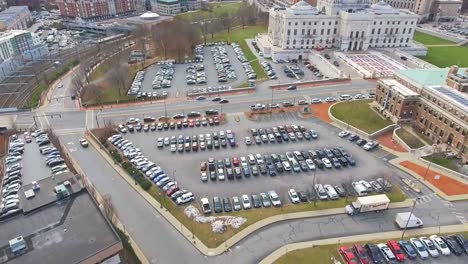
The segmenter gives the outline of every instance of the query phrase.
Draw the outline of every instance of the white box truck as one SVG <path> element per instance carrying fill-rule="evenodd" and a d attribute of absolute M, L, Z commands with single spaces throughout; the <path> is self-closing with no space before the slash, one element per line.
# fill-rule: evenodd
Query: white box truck
<path fill-rule="evenodd" d="M 416 217 L 413 213 L 409 212 L 405 212 L 403 213 L 399 213 L 396 215 L 395 222 L 397 224 L 400 229 L 404 229 L 407 225 L 407 228 L 414 228 L 421 227 L 423 226 L 423 222 L 420 218 Z M 408 220 L 409 218 L 409 222 Z"/>
<path fill-rule="evenodd" d="M 390 201 L 388 197 L 384 194 L 379 194 L 381 195 L 375 195 L 363 197 L 358 197 L 356 201 L 351 203 L 351 205 L 347 205 L 345 208 L 346 213 L 350 215 L 353 215 L 359 213 L 375 211 L 379 211 L 388 209 L 388 208 Z"/>

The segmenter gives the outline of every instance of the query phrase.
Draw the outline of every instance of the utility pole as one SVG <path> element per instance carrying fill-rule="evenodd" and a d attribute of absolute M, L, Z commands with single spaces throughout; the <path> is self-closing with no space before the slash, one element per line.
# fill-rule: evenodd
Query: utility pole
<path fill-rule="evenodd" d="M 401 236 L 400 240 L 403 240 L 404 236 L 405 233 L 409 224 L 409 222 L 413 214 L 414 208 L 415 210 L 416 202 L 421 198 L 415 198 L 417 199 L 413 200 L 413 204 L 412 209 L 406 223 L 405 227 Z"/>

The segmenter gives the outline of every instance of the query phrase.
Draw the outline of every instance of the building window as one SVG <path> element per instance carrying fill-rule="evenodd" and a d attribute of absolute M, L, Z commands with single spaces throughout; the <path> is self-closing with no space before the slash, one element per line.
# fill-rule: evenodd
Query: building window
<path fill-rule="evenodd" d="M 371 32 L 371 34 L 374 34 L 375 30 L 374 27 Z"/>
<path fill-rule="evenodd" d="M 330 29 L 327 29 L 327 35 L 330 35 Z"/>
<path fill-rule="evenodd" d="M 385 33 L 383 34 L 387 34 L 388 32 L 388 28 L 385 28 Z"/>
<path fill-rule="evenodd" d="M 305 20 L 303 23 L 303 26 L 307 25 L 306 24 Z"/>
<path fill-rule="evenodd" d="M 370 42 L 371 43 L 373 43 L 373 39 L 371 37 Z"/>
<path fill-rule="evenodd" d="M 329 25 L 331 25 L 331 21 L 329 21 Z"/>
<path fill-rule="evenodd" d="M 310 20 L 308 23 L 309 27 L 311 24 Z"/>
<path fill-rule="evenodd" d="M 313 29 L 313 35 L 317 34 L 316 33 L 316 29 Z"/>
<path fill-rule="evenodd" d="M 354 37 L 353 36 L 353 31 L 351 31 L 350 34 L 350 38 Z"/>
<path fill-rule="evenodd" d="M 380 35 L 381 31 L 380 27 L 377 32 L 378 35 Z"/>
<path fill-rule="evenodd" d="M 295 22 L 296 27 L 298 24 L 298 22 Z"/>
<path fill-rule="evenodd" d="M 307 35 L 310 35 L 310 29 L 307 30 Z"/>
<path fill-rule="evenodd" d="M 411 34 L 412 30 L 411 28 L 408 30 L 408 34 Z"/>
<path fill-rule="evenodd" d="M 302 35 L 306 34 L 305 33 L 305 29 L 302 29 Z"/>
<path fill-rule="evenodd" d="M 316 20 L 314 23 L 315 27 L 317 24 Z"/>
<path fill-rule="evenodd" d="M 336 34 L 337 33 L 337 29 L 335 27 L 334 30 L 333 34 Z"/>
<path fill-rule="evenodd" d="M 287 34 L 289 37 L 290 33 L 290 29 L 287 30 Z"/>
<path fill-rule="evenodd" d="M 321 33 L 319 34 L 323 35 L 324 33 L 324 29 L 321 29 Z"/>
<path fill-rule="evenodd" d="M 297 29 L 294 29 L 293 34 L 296 35 L 297 35 Z"/>

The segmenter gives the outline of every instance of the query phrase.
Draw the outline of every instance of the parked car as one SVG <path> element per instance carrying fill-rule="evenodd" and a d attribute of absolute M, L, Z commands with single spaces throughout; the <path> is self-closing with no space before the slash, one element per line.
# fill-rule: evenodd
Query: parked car
<path fill-rule="evenodd" d="M 269 197 L 274 207 L 279 207 L 281 206 L 281 202 L 279 197 L 277 193 L 273 190 L 272 190 L 268 192 Z"/>
<path fill-rule="evenodd" d="M 412 244 L 420 258 L 423 259 L 425 259 L 429 257 L 429 254 L 422 242 L 416 238 L 410 238 L 410 243 Z"/>
<path fill-rule="evenodd" d="M 300 200 L 297 193 L 294 189 L 291 189 L 288 191 L 288 195 L 292 203 L 299 203 L 300 201 Z"/>
<path fill-rule="evenodd" d="M 381 243 L 377 244 L 377 246 L 380 250 L 382 255 L 386 261 L 387 263 L 391 263 L 396 260 L 396 258 L 392 251 L 390 249 L 387 245 L 383 243 Z"/>
<path fill-rule="evenodd" d="M 459 256 L 463 254 L 463 250 L 458 243 L 455 236 L 451 235 L 447 236 L 442 237 L 443 241 L 447 244 L 448 248 L 456 255 Z"/>
<path fill-rule="evenodd" d="M 342 256 L 346 264 L 353 264 L 358 263 L 358 261 L 352 250 L 348 247 L 347 246 L 343 246 L 339 248 L 339 252 Z"/>
<path fill-rule="evenodd" d="M 433 243 L 434 245 L 437 249 L 442 255 L 447 256 L 451 254 L 450 250 L 447 245 L 439 236 L 435 235 L 431 235 L 429 238 Z"/>
<path fill-rule="evenodd" d="M 399 243 L 400 247 L 404 252 L 409 259 L 416 259 L 418 255 L 417 255 L 416 251 L 410 242 L 405 240 L 401 240 L 397 243 Z"/>
<path fill-rule="evenodd" d="M 370 257 L 369 257 L 367 252 L 363 246 L 358 244 L 355 244 L 353 247 L 354 252 L 356 256 L 361 264 L 369 264 L 370 262 Z"/>
<path fill-rule="evenodd" d="M 462 249 L 467 255 L 468 253 L 468 242 L 464 237 L 462 234 L 458 234 L 456 235 L 455 236 L 456 240 Z"/>
<path fill-rule="evenodd" d="M 383 257 L 379 249 L 376 245 L 372 244 L 366 244 L 365 247 L 367 250 L 372 261 L 372 263 L 379 264 L 379 263 L 383 263 Z"/>
<path fill-rule="evenodd" d="M 430 255 L 435 258 L 438 257 L 439 257 L 439 253 L 433 242 L 428 238 L 426 237 L 420 237 L 419 239 L 422 243 Z"/>
<path fill-rule="evenodd" d="M 387 242 L 387 245 L 393 253 L 397 261 L 402 262 L 405 260 L 405 255 L 402 249 L 401 249 L 399 244 L 394 240 L 391 240 Z"/>

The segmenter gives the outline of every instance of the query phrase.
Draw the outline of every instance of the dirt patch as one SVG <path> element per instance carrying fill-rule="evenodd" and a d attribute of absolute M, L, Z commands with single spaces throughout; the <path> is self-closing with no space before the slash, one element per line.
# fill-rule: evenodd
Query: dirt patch
<path fill-rule="evenodd" d="M 422 177 L 425 177 L 427 182 L 429 182 L 447 195 L 457 195 L 468 194 L 468 185 L 458 181 L 452 178 L 432 170 L 431 169 L 427 170 L 427 168 L 414 163 L 409 161 L 404 161 L 399 163 L 400 165 L 405 167 L 416 173 Z M 438 174 L 439 178 L 437 181 L 435 178 Z M 426 171 L 428 172 L 426 176 Z"/>
<path fill-rule="evenodd" d="M 407 150 L 393 139 L 393 131 L 389 131 L 379 136 L 378 139 L 379 143 L 384 146 L 393 150 L 400 152 L 408 152 Z"/>

